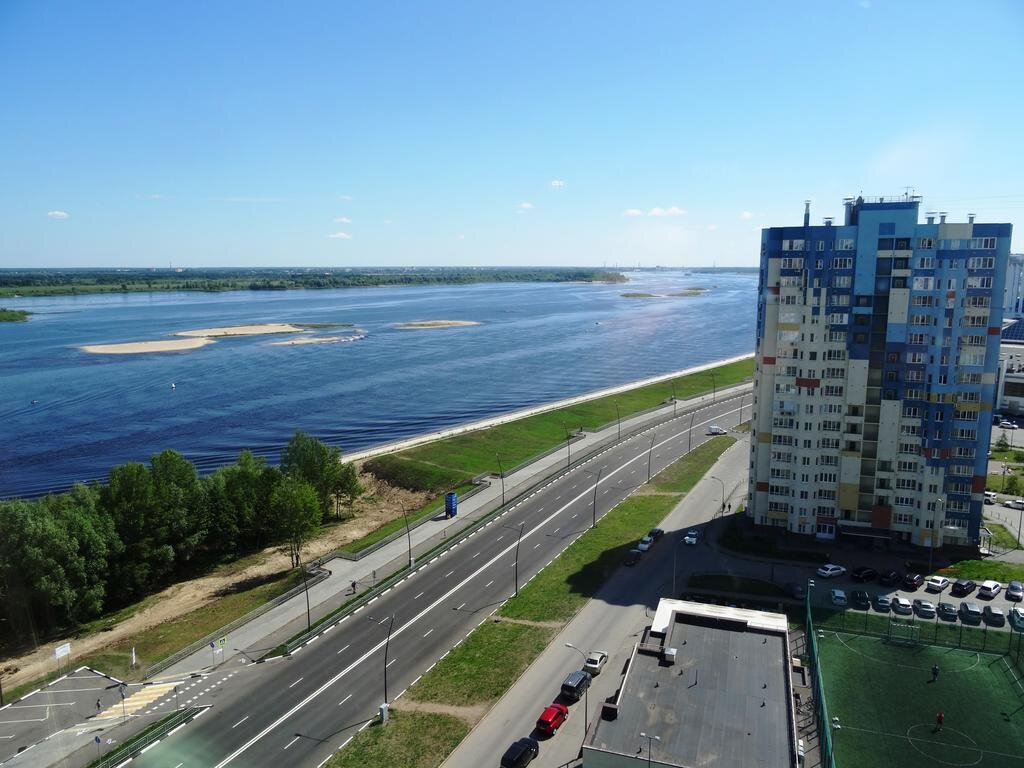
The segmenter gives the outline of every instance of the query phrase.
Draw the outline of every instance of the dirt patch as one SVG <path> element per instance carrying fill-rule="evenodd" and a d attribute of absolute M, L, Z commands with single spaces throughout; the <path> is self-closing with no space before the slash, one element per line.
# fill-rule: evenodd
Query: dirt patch
<path fill-rule="evenodd" d="M 397 710 L 408 712 L 417 712 L 449 715 L 463 720 L 473 726 L 480 721 L 489 708 L 490 703 L 467 706 L 461 706 L 442 704 L 434 702 L 426 702 L 414 701 L 403 697 L 393 702 L 392 707 Z"/>
<path fill-rule="evenodd" d="M 492 620 L 508 623 L 518 624 L 530 626 L 550 628 L 557 630 L 561 630 L 565 626 L 565 622 L 557 621 L 535 621 L 523 619 L 516 619 L 505 617 L 499 617 L 495 616 Z"/>
<path fill-rule="evenodd" d="M 71 636 L 73 661 L 126 641 L 143 631 L 151 629 L 204 606 L 222 596 L 263 583 L 274 576 L 290 569 L 290 560 L 287 548 L 276 546 L 245 558 L 245 566 L 240 568 L 238 562 L 226 565 L 206 576 L 172 585 L 157 594 L 147 607 L 108 630 L 81 637 Z M 384 524 L 401 516 L 404 509 L 419 508 L 430 500 L 429 494 L 412 492 L 383 483 L 372 474 L 361 472 L 359 478 L 366 492 L 353 506 L 350 518 L 338 523 L 328 520 L 321 535 L 302 550 L 304 559 L 318 558 L 364 536 Z M 55 647 L 64 642 L 64 638 L 40 646 L 29 654 L 0 660 L 0 664 L 10 672 L 4 674 L 4 685 L 12 688 L 43 676 L 52 670 Z"/>

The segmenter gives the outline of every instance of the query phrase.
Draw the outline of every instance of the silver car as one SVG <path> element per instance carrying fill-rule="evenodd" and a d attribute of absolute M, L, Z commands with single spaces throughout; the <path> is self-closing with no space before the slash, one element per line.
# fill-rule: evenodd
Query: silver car
<path fill-rule="evenodd" d="M 927 600 L 921 599 L 914 599 L 913 604 L 914 612 L 921 618 L 934 618 L 936 615 L 936 608 L 934 604 Z"/>
<path fill-rule="evenodd" d="M 1012 601 L 1021 602 L 1024 598 L 1024 584 L 1019 581 L 1011 581 L 1008 585 L 1005 594 L 1005 598 Z"/>

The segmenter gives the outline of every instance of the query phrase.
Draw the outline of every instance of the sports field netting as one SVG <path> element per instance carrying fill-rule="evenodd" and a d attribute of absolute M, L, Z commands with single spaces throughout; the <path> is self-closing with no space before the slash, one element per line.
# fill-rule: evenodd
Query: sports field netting
<path fill-rule="evenodd" d="M 884 638 L 822 630 L 816 642 L 830 717 L 837 718 L 841 728 L 831 731 L 837 768 L 932 768 L 945 766 L 987 768 L 1024 768 L 1024 681 L 1019 680 L 1020 672 L 1005 655 L 988 654 L 974 650 L 887 642 Z M 936 716 L 941 711 L 945 713 L 944 727 L 937 731 Z M 932 683 L 932 668 L 937 663 L 940 669 L 938 680 Z"/>

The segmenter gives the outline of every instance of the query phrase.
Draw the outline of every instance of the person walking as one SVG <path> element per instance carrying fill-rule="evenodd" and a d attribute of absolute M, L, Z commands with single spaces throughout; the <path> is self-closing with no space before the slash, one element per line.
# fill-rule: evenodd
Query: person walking
<path fill-rule="evenodd" d="M 932 674 L 932 682 L 936 682 L 939 676 L 940 668 L 938 664 L 934 664 L 931 670 Z"/>
<path fill-rule="evenodd" d="M 96 706 L 97 714 L 99 714 L 102 710 L 102 704 L 100 699 L 96 699 Z"/>
<path fill-rule="evenodd" d="M 936 731 L 940 732 L 943 730 L 944 720 L 944 711 L 939 711 L 936 717 Z"/>

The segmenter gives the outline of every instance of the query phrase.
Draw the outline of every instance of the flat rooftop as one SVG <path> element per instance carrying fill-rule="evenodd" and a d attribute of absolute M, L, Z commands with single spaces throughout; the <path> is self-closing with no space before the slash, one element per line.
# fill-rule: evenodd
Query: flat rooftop
<path fill-rule="evenodd" d="M 790 660 L 786 619 L 783 615 L 674 600 L 661 600 L 650 629 L 634 651 L 616 701 L 592 727 L 584 744 L 584 767 L 588 764 L 587 751 L 594 750 L 647 759 L 647 740 L 641 732 L 661 738 L 652 744 L 652 761 L 672 766 L 713 766 L 717 768 L 788 767 L 796 765 L 794 712 L 790 680 Z M 676 648 L 675 662 L 667 662 L 665 649 Z"/>

